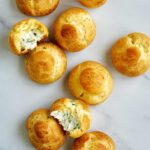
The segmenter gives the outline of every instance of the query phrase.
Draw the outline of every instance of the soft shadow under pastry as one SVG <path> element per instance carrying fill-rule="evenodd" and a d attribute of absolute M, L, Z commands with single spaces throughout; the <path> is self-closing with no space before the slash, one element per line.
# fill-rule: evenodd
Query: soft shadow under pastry
<path fill-rule="evenodd" d="M 28 133 L 29 139 L 33 146 L 38 150 L 57 150 L 64 144 L 65 140 L 65 134 L 61 127 L 54 118 L 50 117 L 49 116 L 49 110 L 47 109 L 39 109 L 31 113 L 26 122 L 26 128 Z"/>
<path fill-rule="evenodd" d="M 87 7 L 91 8 L 95 8 L 99 7 L 103 5 L 108 1 L 106 0 L 78 0 L 81 4 Z"/>
<path fill-rule="evenodd" d="M 90 127 L 91 120 L 91 116 L 88 107 L 83 101 L 79 100 L 74 100 L 66 98 L 62 98 L 55 101 L 50 108 L 50 116 L 51 116 L 58 120 L 60 125 L 62 125 L 63 129 L 67 132 L 67 135 L 73 138 L 77 138 L 84 134 Z"/>
<path fill-rule="evenodd" d="M 44 16 L 49 14 L 53 12 L 56 8 L 58 6 L 59 0 L 16 0 L 17 7 L 18 7 L 20 11 L 27 15 L 32 16 Z"/>
<path fill-rule="evenodd" d="M 134 76 L 138 76 L 146 72 L 150 67 L 150 38 L 147 36 L 141 33 L 132 33 L 128 35 L 121 38 L 113 45 L 112 50 L 112 62 L 115 68 L 121 73 L 127 76 L 134 77 Z"/>
<path fill-rule="evenodd" d="M 82 100 L 88 104 L 92 104 L 92 105 L 104 102 L 109 96 L 111 94 L 113 86 L 113 81 L 111 75 L 104 66 L 103 66 L 97 62 L 93 61 L 86 61 L 82 63 L 73 68 L 70 73 L 68 82 L 69 88 L 74 96 L 77 98 Z"/>
<path fill-rule="evenodd" d="M 31 51 L 36 47 L 38 43 L 47 39 L 49 34 L 48 31 L 47 27 L 39 21 L 35 19 L 25 19 L 27 20 L 23 20 L 14 25 L 9 34 L 8 38 L 10 47 L 13 53 L 17 54 L 18 55 L 22 55 L 27 53 Z"/>
<path fill-rule="evenodd" d="M 85 48 L 94 40 L 96 33 L 96 27 L 91 17 L 88 12 L 83 9 L 79 8 L 70 8 L 62 13 L 56 20 L 54 24 L 54 35 L 56 40 L 61 47 L 71 52 L 76 52 L 81 50 Z"/>
<path fill-rule="evenodd" d="M 99 131 L 94 131 L 92 132 L 86 133 L 79 138 L 74 141 L 72 148 L 72 150 L 115 150 L 115 145 L 111 137 L 104 133 Z"/>
<path fill-rule="evenodd" d="M 59 79 L 63 75 L 66 70 L 67 66 L 67 61 L 65 53 L 61 50 L 58 46 L 51 43 L 41 43 L 30 53 L 26 56 L 25 61 L 25 66 L 28 74 L 30 78 L 34 81 L 38 83 L 45 84 L 51 83 Z"/>

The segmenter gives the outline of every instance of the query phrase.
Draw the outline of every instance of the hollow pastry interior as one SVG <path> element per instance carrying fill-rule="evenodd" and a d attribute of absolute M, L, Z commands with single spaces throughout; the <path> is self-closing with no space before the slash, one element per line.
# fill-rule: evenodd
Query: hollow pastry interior
<path fill-rule="evenodd" d="M 71 91 L 74 96 L 82 100 L 88 104 L 95 104 L 102 103 L 110 94 L 112 90 L 113 82 L 112 78 L 110 74 L 105 67 L 104 67 L 100 64 L 94 61 L 86 61 L 74 67 L 70 73 L 68 83 Z"/>
<path fill-rule="evenodd" d="M 48 30 L 42 23 L 37 20 L 33 19 L 27 19 L 20 22 L 15 25 L 14 26 L 11 31 L 9 35 L 9 43 L 11 48 L 14 53 L 19 54 L 24 54 L 32 50 L 36 47 L 37 47 L 37 43 L 43 40 L 48 38 Z"/>
<path fill-rule="evenodd" d="M 112 48 L 112 62 L 116 69 L 123 74 L 131 77 L 138 76 L 144 73 L 149 69 L 150 65 L 150 38 L 147 36 L 141 33 L 132 33 L 128 35 L 121 38 L 116 42 Z"/>
<path fill-rule="evenodd" d="M 56 120 L 51 117 L 49 117 L 49 110 L 45 109 L 39 109 L 35 111 L 28 117 L 26 124 L 26 127 L 29 138 L 29 139 L 31 143 L 36 149 L 41 150 L 54 150 L 58 149 L 64 144 L 65 138 L 65 134 L 61 127 L 57 122 Z"/>
<path fill-rule="evenodd" d="M 95 131 L 87 133 L 86 133 L 79 138 L 74 141 L 72 148 L 72 150 L 115 150 L 115 146 L 114 142 L 111 137 L 104 133 L 99 131 Z"/>
<path fill-rule="evenodd" d="M 66 50 L 73 52 L 79 51 L 85 48 L 92 42 L 95 37 L 96 33 L 96 27 L 91 17 L 88 12 L 83 9 L 79 8 L 70 8 L 62 13 L 56 20 L 54 24 L 54 32 L 55 38 L 59 45 Z"/>
<path fill-rule="evenodd" d="M 91 8 L 96 8 L 101 6 L 107 2 L 107 0 L 79 0 L 80 3 L 85 6 Z"/>
<path fill-rule="evenodd" d="M 67 133 L 70 137 L 76 138 L 81 136 L 83 134 L 89 129 L 91 120 L 91 117 L 90 113 L 86 104 L 79 100 L 73 100 L 65 98 L 64 99 L 60 99 L 55 102 L 54 103 L 50 109 L 50 115 L 59 121 L 59 123 Z"/>
<path fill-rule="evenodd" d="M 66 70 L 67 65 L 67 61 L 65 53 L 61 50 L 58 46 L 51 43 L 41 43 L 28 55 L 26 56 L 25 61 L 25 66 L 28 74 L 31 79 L 36 82 L 42 84 L 46 84 L 51 83 L 57 80 L 63 75 Z"/>

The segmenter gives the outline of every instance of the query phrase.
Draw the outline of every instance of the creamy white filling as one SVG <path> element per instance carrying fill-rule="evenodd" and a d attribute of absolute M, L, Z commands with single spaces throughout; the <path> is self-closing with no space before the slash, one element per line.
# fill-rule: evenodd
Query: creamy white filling
<path fill-rule="evenodd" d="M 24 50 L 28 49 L 32 50 L 37 46 L 37 42 L 41 40 L 43 38 L 43 34 L 40 30 L 36 29 L 33 29 L 28 32 L 25 32 L 21 34 L 21 44 L 20 42 L 21 46 L 21 49 Z"/>
<path fill-rule="evenodd" d="M 63 111 L 65 112 L 59 111 L 52 111 L 50 115 L 59 121 L 60 125 L 62 125 L 65 131 L 71 131 L 75 129 L 80 129 L 80 124 L 76 116 L 70 115 L 72 114 L 68 111 Z"/>

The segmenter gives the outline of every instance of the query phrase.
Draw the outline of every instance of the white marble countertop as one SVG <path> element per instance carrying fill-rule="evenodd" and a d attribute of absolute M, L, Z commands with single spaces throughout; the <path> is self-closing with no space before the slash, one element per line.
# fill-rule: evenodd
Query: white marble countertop
<path fill-rule="evenodd" d="M 27 18 L 27 17 L 18 11 L 15 4 L 15 0 L 0 0 L 0 77 L 0 150 L 32 150 L 34 149 L 28 141 L 25 129 L 25 118 L 34 110 L 41 107 L 49 107 L 52 102 L 58 98 L 63 97 L 72 97 L 66 85 L 67 77 L 68 73 L 73 66 L 85 60 L 96 60 L 105 65 L 112 74 L 115 82 L 113 92 L 106 102 L 101 105 L 91 107 L 91 110 L 93 118 L 92 125 L 90 130 L 100 130 L 105 132 L 112 136 L 116 144 L 116 150 L 150 150 L 150 73 L 146 73 L 145 75 L 135 78 L 129 78 L 121 75 L 112 67 L 110 56 L 110 49 L 112 45 L 120 36 L 136 31 L 145 33 L 150 36 L 150 0 L 111 0 L 104 6 L 98 9 L 85 9 L 89 11 L 95 20 L 97 27 L 97 36 L 93 43 L 83 51 L 78 53 L 67 53 L 68 59 L 68 69 L 65 75 L 58 81 L 53 84 L 42 86 L 44 85 L 39 85 L 29 80 L 24 69 L 24 58 L 12 54 L 9 50 L 7 42 L 7 36 L 11 26 L 22 19 Z M 51 31 L 52 29 L 52 24 L 58 14 L 67 8 L 74 6 L 83 7 L 74 0 L 62 0 L 55 12 L 48 16 L 37 18 L 48 26 Z M 71 146 L 72 140 L 68 139 L 68 141 L 64 146 L 63 150 L 71 150 Z"/>

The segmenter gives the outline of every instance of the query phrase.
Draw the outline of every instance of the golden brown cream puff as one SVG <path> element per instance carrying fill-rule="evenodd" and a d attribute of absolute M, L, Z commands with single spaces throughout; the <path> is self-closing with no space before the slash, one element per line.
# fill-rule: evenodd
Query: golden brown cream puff
<path fill-rule="evenodd" d="M 39 21 L 35 19 L 25 19 L 27 20 L 23 20 L 14 25 L 11 31 L 10 31 L 8 39 L 9 39 L 9 44 L 12 51 L 13 52 L 18 55 L 22 55 L 28 53 L 28 52 L 33 50 L 36 47 L 38 42 L 42 41 L 48 38 L 48 30 L 46 26 Z"/>
<path fill-rule="evenodd" d="M 68 81 L 69 87 L 73 95 L 77 98 L 82 100 L 88 104 L 95 104 L 102 103 L 110 94 L 112 92 L 113 82 L 112 78 L 110 74 L 107 70 L 107 69 L 97 62 L 93 61 L 86 61 L 82 63 L 73 68 L 69 76 L 69 80 Z"/>
<path fill-rule="evenodd" d="M 96 131 L 92 132 L 86 133 L 79 138 L 74 141 L 73 145 L 72 150 L 115 150 L 115 145 L 112 139 L 106 134 L 102 132 L 98 131 Z"/>
<path fill-rule="evenodd" d="M 64 144 L 65 138 L 65 134 L 61 127 L 54 118 L 50 117 L 49 116 L 49 110 L 45 109 L 41 109 L 34 111 L 28 118 L 26 124 L 26 128 L 28 133 L 29 139 L 33 146 L 38 150 L 57 150 Z"/>
<path fill-rule="evenodd" d="M 63 127 L 64 131 L 66 131 L 68 135 L 69 136 L 73 138 L 77 138 L 84 134 L 89 128 L 90 126 L 91 120 L 91 116 L 87 105 L 82 101 L 78 100 L 74 100 L 66 98 L 62 98 L 55 101 L 50 108 L 50 116 L 51 116 L 58 120 L 60 125 Z"/>
<path fill-rule="evenodd" d="M 93 40 L 96 34 L 96 27 L 91 17 L 88 12 L 83 9 L 79 8 L 70 8 L 62 13 L 56 20 L 54 24 L 54 35 L 56 40 L 61 47 L 71 52 L 74 52 L 79 51 L 87 47 Z"/>
<path fill-rule="evenodd" d="M 107 0 L 79 0 L 80 3 L 85 6 L 91 8 L 96 8 L 101 6 L 107 2 Z"/>
<path fill-rule="evenodd" d="M 134 77 L 134 76 L 138 76 L 144 73 L 149 69 L 150 65 L 150 38 L 147 36 L 141 33 L 132 33 L 128 35 L 121 38 L 116 42 L 112 48 L 112 62 L 116 69 L 121 73 L 127 76 Z"/>
<path fill-rule="evenodd" d="M 44 16 L 49 14 L 55 10 L 58 5 L 59 1 L 60 0 L 16 0 L 17 7 L 18 7 L 20 11 L 27 15 L 32 16 Z"/>
<path fill-rule="evenodd" d="M 30 78 L 34 81 L 38 83 L 45 84 L 53 82 L 57 80 L 63 75 L 66 70 L 67 65 L 67 61 L 65 53 L 57 46 L 51 43 L 41 43 L 30 53 L 26 56 L 25 61 L 25 66 L 28 74 Z"/>

